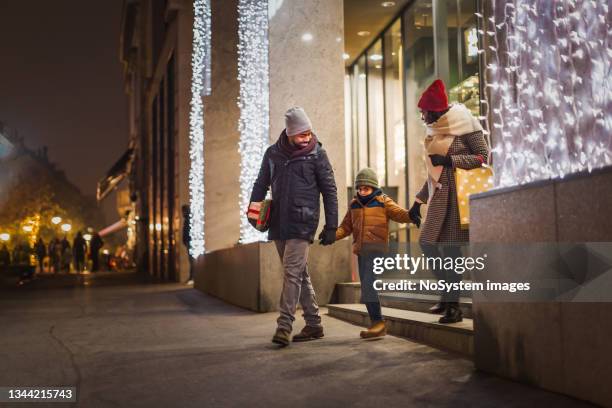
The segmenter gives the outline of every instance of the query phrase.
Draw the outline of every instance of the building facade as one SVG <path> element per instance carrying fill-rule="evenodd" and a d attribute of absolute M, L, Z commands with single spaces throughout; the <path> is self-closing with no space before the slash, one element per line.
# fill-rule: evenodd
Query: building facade
<path fill-rule="evenodd" d="M 124 66 L 125 89 L 129 97 L 129 136 L 135 150 L 135 159 L 130 177 L 130 197 L 133 203 L 137 240 L 135 258 L 140 268 L 160 280 L 178 281 L 186 279 L 189 264 L 187 252 L 182 244 L 182 221 L 180 207 L 189 202 L 188 182 L 188 106 L 191 78 L 190 69 L 193 13 L 191 1 L 142 0 L 136 1 L 126 0 L 123 5 L 123 13 L 120 40 L 120 58 Z"/>

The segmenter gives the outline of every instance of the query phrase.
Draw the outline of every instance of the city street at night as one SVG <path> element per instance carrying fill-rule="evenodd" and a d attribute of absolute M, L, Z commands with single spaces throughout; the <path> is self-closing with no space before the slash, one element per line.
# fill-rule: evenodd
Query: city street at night
<path fill-rule="evenodd" d="M 0 0 L 0 407 L 261 408 L 612 407 L 612 215 L 612 0 Z"/>

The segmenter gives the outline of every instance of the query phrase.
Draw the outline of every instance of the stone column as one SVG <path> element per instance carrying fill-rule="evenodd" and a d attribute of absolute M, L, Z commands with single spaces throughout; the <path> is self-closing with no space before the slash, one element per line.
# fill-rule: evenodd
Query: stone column
<path fill-rule="evenodd" d="M 239 188 L 240 158 L 238 151 L 239 134 L 238 129 L 239 110 L 237 104 L 239 85 L 237 78 L 237 57 L 238 29 L 237 0 L 212 0 L 212 60 L 211 95 L 204 97 L 205 167 L 205 228 L 206 251 L 208 252 L 233 246 L 238 242 L 240 230 Z"/>
<path fill-rule="evenodd" d="M 176 66 L 176 87 L 175 91 L 176 111 L 176 126 L 177 132 L 175 136 L 176 143 L 175 150 L 176 176 L 175 181 L 175 210 L 172 223 L 175 233 L 178 261 L 178 277 L 181 282 L 187 281 L 189 272 L 189 258 L 187 250 L 182 242 L 183 217 L 181 206 L 190 204 L 189 177 L 190 161 L 189 152 L 190 147 L 189 130 L 189 117 L 190 107 L 189 102 L 191 95 L 191 65 L 193 14 L 193 5 L 191 0 L 182 0 L 181 8 L 177 16 L 177 43 L 175 52 Z"/>
<path fill-rule="evenodd" d="M 292 106 L 300 106 L 304 108 L 313 123 L 314 130 L 327 152 L 333 167 L 338 188 L 339 211 L 342 216 L 346 208 L 346 183 L 344 113 L 344 62 L 342 57 L 344 48 L 343 37 L 343 0 L 285 0 L 280 2 L 270 2 L 269 38 L 270 90 L 270 132 L 271 142 L 275 142 L 284 127 L 284 112 Z M 325 222 L 322 215 L 321 223 Z"/>

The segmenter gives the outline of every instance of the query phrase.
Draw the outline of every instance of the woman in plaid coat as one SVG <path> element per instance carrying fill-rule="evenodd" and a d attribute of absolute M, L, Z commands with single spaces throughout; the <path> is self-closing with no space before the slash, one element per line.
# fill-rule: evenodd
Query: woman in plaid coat
<path fill-rule="evenodd" d="M 469 242 L 469 229 L 461 229 L 457 196 L 457 188 L 454 175 L 454 168 L 471 169 L 478 168 L 488 160 L 489 149 L 479 122 L 464 105 L 456 104 L 449 106 L 443 82 L 437 79 L 423 94 L 418 105 L 421 110 L 422 118 L 427 126 L 427 136 L 424 143 L 427 153 L 426 163 L 428 172 L 428 177 L 410 210 L 412 220 L 420 217 L 420 207 L 423 203 L 428 205 L 427 215 L 421 229 L 420 241 L 424 254 L 429 257 L 456 257 L 461 256 L 459 245 Z M 451 323 L 461 321 L 462 315 L 459 305 L 459 292 L 443 292 L 441 302 L 430 309 L 434 313 L 444 313 L 440 323 Z M 433 271 L 440 279 L 444 279 L 448 282 L 459 282 L 462 276 L 452 271 Z"/>

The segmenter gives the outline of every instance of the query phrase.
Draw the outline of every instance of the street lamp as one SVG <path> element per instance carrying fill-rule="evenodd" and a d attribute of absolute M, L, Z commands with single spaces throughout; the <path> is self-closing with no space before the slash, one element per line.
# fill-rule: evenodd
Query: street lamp
<path fill-rule="evenodd" d="M 9 241 L 10 239 L 10 234 L 6 233 L 2 233 L 1 235 L 0 233 L 0 240 L 4 241 L 5 242 Z"/>
<path fill-rule="evenodd" d="M 72 228 L 71 224 L 66 223 L 62 225 L 61 226 L 62 231 L 67 232 L 69 232 Z"/>
<path fill-rule="evenodd" d="M 51 219 L 51 222 L 56 225 L 60 223 L 62 220 L 62 218 L 58 216 L 56 216 Z"/>

